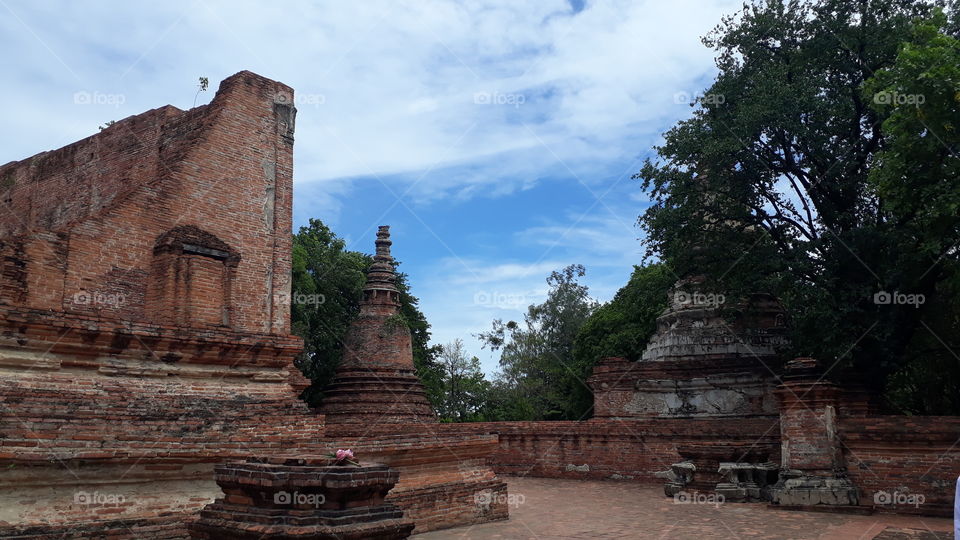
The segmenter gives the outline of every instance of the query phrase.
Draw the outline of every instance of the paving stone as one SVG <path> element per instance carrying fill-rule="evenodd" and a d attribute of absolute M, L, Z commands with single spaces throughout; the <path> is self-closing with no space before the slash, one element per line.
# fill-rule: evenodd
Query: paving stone
<path fill-rule="evenodd" d="M 952 522 L 946 519 L 886 514 L 862 515 L 778 510 L 761 503 L 695 504 L 675 504 L 673 499 L 664 497 L 659 487 L 617 482 L 588 481 L 534 478 L 508 478 L 510 515 L 509 521 L 458 528 L 417 535 L 418 540 L 462 539 L 467 540 L 521 539 L 627 538 L 676 539 L 822 539 L 826 540 L 869 539 L 888 540 L 949 538 Z M 916 536 L 898 536 L 904 530 Z"/>

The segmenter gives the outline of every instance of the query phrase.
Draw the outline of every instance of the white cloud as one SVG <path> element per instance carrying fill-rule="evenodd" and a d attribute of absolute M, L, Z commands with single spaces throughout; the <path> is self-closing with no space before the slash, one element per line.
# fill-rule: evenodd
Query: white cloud
<path fill-rule="evenodd" d="M 206 74 L 213 84 L 237 70 L 249 69 L 292 85 L 301 97 L 299 118 L 296 175 L 298 183 L 323 183 L 356 176 L 410 174 L 398 180 L 410 182 L 429 169 L 470 168 L 458 174 L 427 176 L 411 194 L 426 201 L 445 196 L 505 195 L 536 181 L 538 171 L 569 167 L 586 179 L 594 162 L 631 156 L 647 147 L 655 133 L 688 110 L 672 101 L 675 92 L 699 88 L 695 82 L 711 69 L 711 54 L 697 40 L 725 14 L 738 8 L 736 0 L 708 2 L 702 0 L 593 2 L 575 15 L 565 1 L 513 2 L 392 1 L 285 5 L 282 9 L 258 3 L 196 0 L 154 4 L 104 3 L 9 3 L 13 15 L 2 18 L 0 45 L 18 55 L 7 59 L 7 75 L 18 84 L 5 86 L 0 97 L 16 106 L 7 120 L 18 139 L 5 146 L 0 161 L 22 158 L 94 133 L 97 125 L 167 103 L 186 109 L 193 105 L 196 78 Z M 126 101 L 119 107 L 73 105 L 72 94 L 81 90 L 123 95 Z M 487 104 L 474 102 L 481 93 L 501 102 Z"/>
<path fill-rule="evenodd" d="M 485 371 L 491 374 L 496 367 L 495 355 L 486 350 L 482 350 L 480 341 L 475 338 L 475 334 L 489 330 L 494 319 L 521 320 L 528 306 L 545 301 L 548 290 L 545 279 L 550 272 L 569 264 L 564 261 L 554 260 L 532 263 L 471 259 L 447 258 L 438 262 L 430 275 L 422 277 L 417 285 L 417 293 L 421 300 L 421 308 L 433 326 L 433 342 L 443 344 L 462 338 L 468 351 L 480 357 Z"/>
<path fill-rule="evenodd" d="M 599 299 L 609 299 L 642 256 L 633 222 L 645 196 L 638 192 L 605 194 L 611 183 L 636 171 L 639 159 L 674 121 L 690 114 L 689 106 L 675 101 L 675 94 L 696 94 L 714 71 L 711 53 L 699 41 L 723 16 L 740 8 L 740 0 L 615 0 L 591 2 L 575 14 L 564 0 L 517 2 L 511 0 L 330 2 L 269 4 L 231 0 L 170 0 L 159 3 L 103 2 L 7 2 L 0 18 L 0 44 L 6 81 L 0 91 L 8 137 L 0 148 L 0 164 L 56 148 L 95 133 L 98 125 L 169 103 L 185 109 L 194 105 L 197 77 L 208 76 L 212 87 L 196 103 L 208 102 L 221 79 L 246 68 L 294 87 L 299 107 L 295 156 L 298 212 L 335 225 L 345 200 L 361 188 L 356 179 L 377 175 L 415 208 L 440 201 L 507 196 L 559 177 L 575 177 L 603 200 L 585 214 L 558 212 L 540 224 L 505 236 L 503 241 L 530 248 L 528 257 L 436 261 L 433 275 L 418 276 L 417 291 L 439 343 L 463 337 L 472 352 L 479 353 L 479 344 L 468 335 L 488 328 L 492 318 L 519 319 L 529 303 L 544 300 L 548 272 L 576 261 L 588 266 L 585 282 Z M 78 105 L 73 94 L 83 91 L 124 97 L 118 105 Z M 486 370 L 492 371 L 491 356 L 481 353 Z"/>

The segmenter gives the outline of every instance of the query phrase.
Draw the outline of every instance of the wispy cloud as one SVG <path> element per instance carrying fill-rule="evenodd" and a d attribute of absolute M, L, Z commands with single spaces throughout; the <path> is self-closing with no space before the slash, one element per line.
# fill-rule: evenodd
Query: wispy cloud
<path fill-rule="evenodd" d="M 468 186 L 493 184 L 500 193 L 512 192 L 506 184 L 521 186 L 554 161 L 528 129 L 529 125 L 554 152 L 574 164 L 620 158 L 643 149 L 633 144 L 649 139 L 670 120 L 686 112 L 674 102 L 674 93 L 693 90 L 711 56 L 696 40 L 736 3 L 696 0 L 590 3 L 577 13 L 565 2 L 387 2 L 295 4 L 279 10 L 256 3 L 187 0 L 150 4 L 47 4 L 7 2 L 17 17 L 0 18 L 4 50 L 17 50 L 20 58 L 8 67 L 8 75 L 19 82 L 2 90 L 6 102 L 20 105 L 8 122 L 25 136 L 4 150 L 12 160 L 93 133 L 97 125 L 168 102 L 186 108 L 193 104 L 196 77 L 204 74 L 215 81 L 241 69 L 251 69 L 293 85 L 299 96 L 297 182 L 312 183 L 371 175 L 385 176 L 456 167 L 465 169 L 444 181 L 434 178 L 417 186 L 422 197 L 481 194 Z M 122 104 L 78 107 L 71 100 L 79 90 L 124 96 Z"/>
<path fill-rule="evenodd" d="M 158 3 L 103 2 L 99 3 L 5 1 L 0 9 L 0 48 L 8 53 L 0 96 L 8 137 L 0 151 L 0 164 L 61 146 L 97 132 L 97 126 L 168 103 L 184 109 L 193 107 L 200 75 L 215 83 L 245 68 L 291 85 L 296 90 L 298 112 L 295 158 L 295 221 L 318 216 L 351 241 L 351 249 L 369 249 L 375 224 L 394 223 L 413 284 L 434 327 L 436 341 L 443 342 L 485 329 L 493 317 L 520 318 L 528 302 L 542 301 L 549 272 L 574 262 L 588 266 L 587 282 L 598 298 L 609 299 L 641 257 L 635 218 L 647 203 L 646 195 L 627 179 L 667 127 L 690 112 L 687 101 L 702 89 L 715 72 L 711 54 L 698 39 L 741 3 L 737 0 L 484 1 L 458 2 L 444 0 L 294 3 L 280 7 L 251 1 L 174 0 Z M 197 104 L 208 102 L 215 88 L 199 95 Z"/>

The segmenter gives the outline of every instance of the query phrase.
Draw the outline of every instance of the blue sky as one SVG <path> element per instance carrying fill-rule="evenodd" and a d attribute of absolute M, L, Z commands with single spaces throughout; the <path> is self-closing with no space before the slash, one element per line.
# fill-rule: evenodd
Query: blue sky
<path fill-rule="evenodd" d="M 666 129 L 691 113 L 686 101 L 707 86 L 715 73 L 712 54 L 698 39 L 739 6 L 739 0 L 682 0 L 487 2 L 412 1 L 247 3 L 192 0 L 157 3 L 0 0 L 0 65 L 5 77 L 0 92 L 6 126 L 0 164 L 57 148 L 96 132 L 99 125 L 169 103 L 183 109 L 208 102 L 220 80 L 245 68 L 293 86 L 297 93 L 298 118 L 295 152 L 295 226 L 318 217 L 349 242 L 349 248 L 371 252 L 377 224 L 392 225 L 395 256 L 402 261 L 439 344 L 461 337 L 490 373 L 496 368 L 495 356 L 482 350 L 472 335 L 488 329 L 493 318 L 519 319 L 528 304 L 544 300 L 548 272 L 576 262 L 588 267 L 585 282 L 599 301 L 609 300 L 643 256 L 635 217 L 649 204 L 637 182 L 630 179 Z M 209 77 L 211 90 L 196 97 L 199 76 Z M 78 91 L 99 97 L 90 103 L 77 103 Z"/>

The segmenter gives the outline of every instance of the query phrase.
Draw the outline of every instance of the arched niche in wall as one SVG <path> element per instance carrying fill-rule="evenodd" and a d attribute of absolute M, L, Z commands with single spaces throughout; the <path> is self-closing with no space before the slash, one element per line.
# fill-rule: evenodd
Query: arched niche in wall
<path fill-rule="evenodd" d="M 232 288 L 241 254 L 214 235 L 192 225 L 176 227 L 161 235 L 155 242 L 147 302 L 153 319 L 158 323 L 192 327 L 232 327 L 233 320 Z"/>

